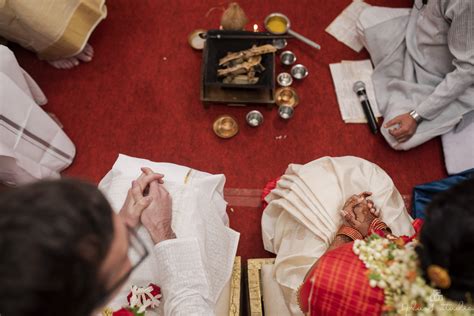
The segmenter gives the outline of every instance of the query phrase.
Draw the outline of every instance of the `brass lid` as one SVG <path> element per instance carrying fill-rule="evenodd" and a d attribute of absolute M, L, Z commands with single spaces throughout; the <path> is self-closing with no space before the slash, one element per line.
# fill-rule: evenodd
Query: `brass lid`
<path fill-rule="evenodd" d="M 207 31 L 203 29 L 195 29 L 188 37 L 188 42 L 191 47 L 197 50 L 202 50 L 204 47 L 205 39 L 201 38 L 200 34 L 204 33 L 204 35 Z"/>
<path fill-rule="evenodd" d="M 284 106 L 295 107 L 297 106 L 299 102 L 299 98 L 294 88 L 288 87 L 282 87 L 284 88 L 280 88 L 275 91 L 275 101 L 278 106 Z"/>
<path fill-rule="evenodd" d="M 214 133 L 219 137 L 222 138 L 230 138 L 234 136 L 238 133 L 239 129 L 238 125 L 236 121 L 232 116 L 226 115 L 221 115 L 214 121 L 213 126 Z"/>

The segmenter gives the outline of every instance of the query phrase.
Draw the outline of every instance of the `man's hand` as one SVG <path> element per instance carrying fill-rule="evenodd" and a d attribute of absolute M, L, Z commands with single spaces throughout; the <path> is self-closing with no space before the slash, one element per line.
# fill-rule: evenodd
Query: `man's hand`
<path fill-rule="evenodd" d="M 144 210 L 140 217 L 141 222 L 148 231 L 155 244 L 157 244 L 162 241 L 173 238 L 174 234 L 171 228 L 172 212 L 172 201 L 169 193 L 159 181 L 152 181 L 149 186 L 149 193 L 148 197 L 151 198 L 151 202 Z M 152 171 L 150 170 L 146 170 L 147 175 L 151 175 Z"/>
<path fill-rule="evenodd" d="M 389 129 L 389 133 L 400 143 L 404 142 L 411 138 L 415 132 L 417 128 L 417 123 L 413 117 L 409 113 L 405 113 L 396 117 L 385 124 L 384 125 L 385 128 Z M 398 127 L 390 128 L 398 124 Z"/>
<path fill-rule="evenodd" d="M 163 183 L 163 174 L 154 173 L 148 168 L 142 168 L 142 175 L 132 182 L 132 186 L 128 191 L 126 199 L 119 213 L 119 215 L 129 227 L 134 228 L 139 224 L 142 213 L 152 202 L 153 198 L 146 195 L 146 190 L 148 190 L 149 186 L 152 182 L 156 182 Z"/>

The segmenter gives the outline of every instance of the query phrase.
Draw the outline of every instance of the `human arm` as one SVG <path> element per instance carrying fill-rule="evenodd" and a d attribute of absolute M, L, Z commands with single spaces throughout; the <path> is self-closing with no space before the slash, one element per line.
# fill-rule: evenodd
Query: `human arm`
<path fill-rule="evenodd" d="M 454 70 L 446 75 L 444 79 L 440 82 L 431 95 L 421 103 L 415 109 L 424 119 L 431 120 L 437 116 L 452 102 L 462 95 L 466 89 L 474 84 L 474 40 L 474 3 L 473 1 L 457 0 L 442 1 L 442 11 L 445 19 L 451 21 L 447 36 L 448 46 L 450 53 L 454 56 L 453 62 Z M 473 102 L 470 106 L 474 106 Z"/>
<path fill-rule="evenodd" d="M 404 142 L 410 138 L 416 131 L 418 124 L 424 124 L 419 120 L 431 120 L 437 117 L 450 104 L 461 96 L 470 86 L 474 85 L 474 43 L 471 38 L 474 38 L 474 2 L 461 0 L 446 1 L 442 0 L 441 3 L 444 19 L 452 21 L 447 36 L 448 47 L 453 57 L 453 62 L 454 70 L 446 75 L 444 79 L 439 83 L 431 94 L 424 100 L 412 109 L 415 111 L 414 116 L 419 115 L 418 122 L 409 112 L 399 115 L 388 122 L 383 126 L 389 129 L 389 133 L 399 142 Z M 470 106 L 473 107 L 474 103 L 470 102 Z"/>
<path fill-rule="evenodd" d="M 157 265 L 154 271 L 156 282 L 162 288 L 165 315 L 213 315 L 213 304 L 209 299 L 209 285 L 205 274 L 198 242 L 195 238 L 176 239 L 171 228 L 172 210 L 172 201 L 170 195 L 161 183 L 155 181 L 150 183 L 148 196 L 152 198 L 152 203 L 142 212 L 141 221 L 155 244 L 152 254 L 156 259 Z"/>
<path fill-rule="evenodd" d="M 185 239 L 171 239 L 163 241 L 156 245 L 154 249 L 154 255 L 158 264 L 156 268 L 156 278 L 158 285 L 162 288 L 164 303 L 164 315 L 198 315 L 207 316 L 214 315 L 213 304 L 208 300 L 209 296 L 209 288 L 202 263 L 199 245 L 196 239 L 192 238 Z"/>

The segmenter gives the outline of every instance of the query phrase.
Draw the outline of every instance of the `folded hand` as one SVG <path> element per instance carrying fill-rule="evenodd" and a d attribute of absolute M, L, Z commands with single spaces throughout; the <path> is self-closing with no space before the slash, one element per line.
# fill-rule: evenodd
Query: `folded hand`
<path fill-rule="evenodd" d="M 142 213 L 152 202 L 153 198 L 148 196 L 146 194 L 150 184 L 154 182 L 163 183 L 162 177 L 164 177 L 162 174 L 154 173 L 148 168 L 142 168 L 142 173 L 139 178 L 133 181 L 130 189 L 128 190 L 126 199 L 119 213 L 119 215 L 129 227 L 134 228 L 139 224 Z"/>

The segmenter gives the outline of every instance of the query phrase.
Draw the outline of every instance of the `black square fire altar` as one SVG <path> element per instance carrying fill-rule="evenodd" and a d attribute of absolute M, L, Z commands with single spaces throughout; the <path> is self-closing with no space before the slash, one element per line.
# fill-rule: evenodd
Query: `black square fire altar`
<path fill-rule="evenodd" d="M 209 30 L 207 33 L 206 43 L 204 47 L 203 56 L 201 80 L 201 100 L 206 107 L 213 103 L 244 106 L 248 103 L 266 104 L 270 105 L 275 103 L 274 95 L 275 85 L 275 53 L 263 54 L 261 63 L 265 70 L 260 74 L 257 84 L 231 84 L 225 83 L 217 75 L 217 71 L 219 67 L 219 59 L 223 58 L 230 52 L 237 52 L 249 49 L 254 45 L 259 46 L 272 43 L 272 38 L 269 38 L 270 33 L 263 33 L 240 31 Z"/>

